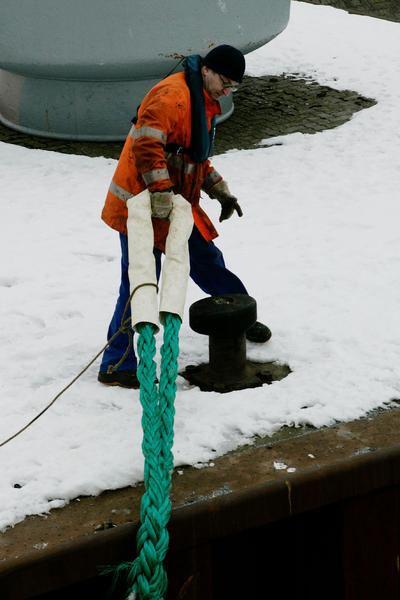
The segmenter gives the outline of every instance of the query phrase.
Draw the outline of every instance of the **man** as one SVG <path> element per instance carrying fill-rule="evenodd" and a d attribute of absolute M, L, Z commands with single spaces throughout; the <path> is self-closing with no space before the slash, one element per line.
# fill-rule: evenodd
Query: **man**
<path fill-rule="evenodd" d="M 126 201 L 141 192 L 147 187 L 150 193 L 154 234 L 154 251 L 158 277 L 161 269 L 161 254 L 164 249 L 169 225 L 168 216 L 172 208 L 173 193 L 179 193 L 192 204 L 194 223 L 193 231 L 189 240 L 190 276 L 206 294 L 216 295 L 247 292 L 241 280 L 226 268 L 222 254 L 212 241 L 218 234 L 210 220 L 199 204 L 201 190 L 221 203 L 220 222 L 231 217 L 235 211 L 240 218 L 242 211 L 236 198 L 231 193 L 225 181 L 208 160 L 214 136 L 216 117 L 221 111 L 218 99 L 235 91 L 242 80 L 245 68 L 245 59 L 240 51 L 230 45 L 221 45 L 211 50 L 203 59 L 195 54 L 184 60 L 185 71 L 168 76 L 153 87 L 142 101 L 132 128 L 128 135 L 109 189 L 102 215 L 104 221 L 120 233 L 122 277 L 117 304 L 108 331 L 108 340 L 118 331 L 122 318 L 130 318 L 128 268 L 127 213 Z M 139 387 L 136 371 L 137 363 L 133 348 L 129 342 L 132 332 L 119 334 L 104 352 L 98 379 L 101 383 L 131 388 Z M 258 321 L 246 333 L 248 340 L 265 343 L 271 336 L 271 331 Z"/>

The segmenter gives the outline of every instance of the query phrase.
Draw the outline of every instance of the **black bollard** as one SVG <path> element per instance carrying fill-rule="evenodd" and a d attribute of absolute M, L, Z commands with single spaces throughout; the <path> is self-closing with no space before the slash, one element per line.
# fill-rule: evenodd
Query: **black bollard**
<path fill-rule="evenodd" d="M 199 386 L 202 391 L 209 391 L 226 392 L 261 386 L 265 383 L 270 383 L 274 380 L 281 379 L 291 372 L 288 366 L 271 363 L 257 363 L 247 360 L 246 353 L 246 330 L 257 321 L 257 308 L 255 299 L 245 294 L 233 294 L 206 298 L 192 304 L 189 310 L 189 322 L 192 329 L 198 333 L 209 336 L 209 363 L 194 366 L 188 365 L 182 375 L 193 384 Z"/>

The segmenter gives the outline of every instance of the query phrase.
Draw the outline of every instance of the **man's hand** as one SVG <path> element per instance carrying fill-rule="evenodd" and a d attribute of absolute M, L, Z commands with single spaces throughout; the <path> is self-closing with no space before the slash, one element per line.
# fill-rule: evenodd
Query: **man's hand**
<path fill-rule="evenodd" d="M 219 222 L 223 221 L 230 218 L 233 214 L 235 210 L 240 218 L 242 216 L 244 215 L 236 197 L 231 194 L 227 184 L 223 179 L 217 183 L 209 190 L 208 195 L 213 199 L 217 199 L 220 203 L 222 208 L 220 213 Z"/>
<path fill-rule="evenodd" d="M 160 191 L 150 192 L 151 205 L 152 215 L 153 218 L 163 219 L 167 219 L 173 207 L 173 203 L 172 200 L 174 195 L 172 190 L 166 190 Z"/>

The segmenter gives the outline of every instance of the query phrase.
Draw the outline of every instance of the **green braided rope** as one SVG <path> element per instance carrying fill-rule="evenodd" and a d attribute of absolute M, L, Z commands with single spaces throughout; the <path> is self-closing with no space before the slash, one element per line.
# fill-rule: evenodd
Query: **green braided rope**
<path fill-rule="evenodd" d="M 132 562 L 123 563 L 113 569 L 104 569 L 103 574 L 114 570 L 114 586 L 119 575 L 127 570 L 128 595 L 133 591 L 135 598 L 142 600 L 162 600 L 166 594 L 168 582 L 163 563 L 169 546 L 169 537 L 167 526 L 171 513 L 170 489 L 173 466 L 173 446 L 176 385 L 176 380 L 178 373 L 179 333 L 181 321 L 177 315 L 166 313 L 165 318 L 163 344 L 161 348 L 161 371 L 159 389 L 156 384 L 156 375 L 154 326 L 147 323 L 141 325 L 137 344 L 139 360 L 137 374 L 140 384 L 140 399 L 143 411 L 142 415 L 144 468 L 144 481 L 145 491 L 141 499 L 140 518 L 141 523 L 137 535 L 137 558 Z"/>
<path fill-rule="evenodd" d="M 178 374 L 179 338 L 179 333 L 181 325 L 181 320 L 174 314 L 167 313 L 165 316 L 165 324 L 163 344 L 161 348 L 161 371 L 159 389 L 159 402 L 161 423 L 162 451 L 162 455 L 164 462 L 164 469 L 166 476 L 165 480 L 168 484 L 167 492 L 169 493 L 174 461 L 172 451 L 174 435 L 175 398 L 176 394 L 176 381 Z"/>

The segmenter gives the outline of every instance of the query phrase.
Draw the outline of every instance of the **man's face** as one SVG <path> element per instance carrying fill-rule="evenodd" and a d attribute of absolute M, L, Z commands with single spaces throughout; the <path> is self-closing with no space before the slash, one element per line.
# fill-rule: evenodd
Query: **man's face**
<path fill-rule="evenodd" d="M 206 66 L 203 66 L 202 69 L 203 83 L 204 87 L 214 100 L 217 100 L 223 96 L 227 96 L 231 93 L 237 90 L 239 84 L 226 77 L 215 72 Z"/>

